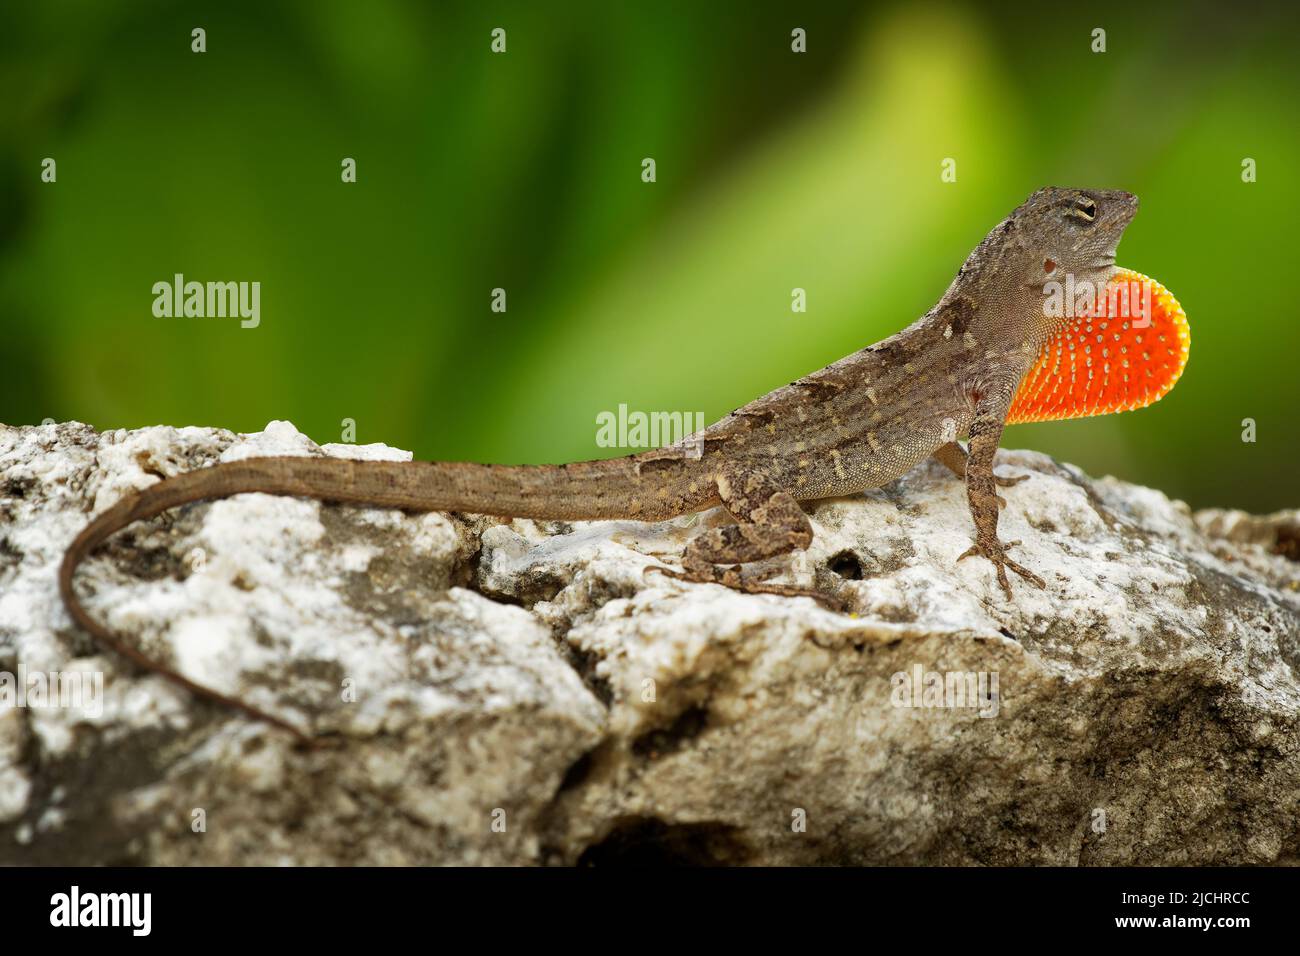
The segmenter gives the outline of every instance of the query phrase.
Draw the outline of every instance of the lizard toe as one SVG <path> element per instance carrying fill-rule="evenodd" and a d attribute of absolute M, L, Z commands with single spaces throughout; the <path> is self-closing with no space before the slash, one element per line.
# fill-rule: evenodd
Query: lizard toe
<path fill-rule="evenodd" d="M 1002 563 L 996 563 L 996 576 L 998 582 L 1009 601 L 1012 597 L 1013 593 L 1005 571 L 1005 565 Z"/>
<path fill-rule="evenodd" d="M 1004 543 L 995 541 L 990 544 L 985 544 L 978 542 L 958 557 L 957 561 L 976 555 L 983 556 L 994 564 L 998 583 L 1009 600 L 1013 594 L 1006 572 L 1009 569 L 1040 589 L 1046 589 L 1046 582 L 1036 574 L 1007 556 L 1006 551 L 1020 544 L 1019 540 Z"/>
<path fill-rule="evenodd" d="M 1006 566 L 1023 578 L 1040 589 L 1046 589 L 1046 582 L 1041 577 L 1014 561 L 1008 558 L 1004 558 L 1004 562 Z"/>
<path fill-rule="evenodd" d="M 690 579 L 685 572 L 667 567 L 662 565 L 647 565 L 643 570 L 643 577 L 647 577 L 652 573 L 657 573 L 669 578 L 686 581 Z"/>
<path fill-rule="evenodd" d="M 829 610 L 842 613 L 847 610 L 847 603 L 838 596 L 813 589 L 789 585 L 749 583 L 735 589 L 748 593 L 769 594 L 790 597 L 810 597 Z"/>
<path fill-rule="evenodd" d="M 677 580 L 693 583 L 708 583 L 717 584 L 743 593 L 766 594 L 787 597 L 810 597 L 831 611 L 845 613 L 849 609 L 847 603 L 836 595 L 823 592 L 815 589 L 783 584 L 761 583 L 743 579 L 739 567 L 724 567 L 694 568 L 682 571 L 660 565 L 648 565 L 642 572 L 646 577 L 652 572 Z"/>

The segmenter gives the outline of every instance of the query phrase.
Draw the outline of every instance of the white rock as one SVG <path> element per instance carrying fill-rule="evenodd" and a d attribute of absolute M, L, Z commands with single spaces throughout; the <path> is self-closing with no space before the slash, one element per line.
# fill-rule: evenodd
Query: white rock
<path fill-rule="evenodd" d="M 1005 494 L 1001 533 L 1049 584 L 1040 592 L 1017 580 L 1014 602 L 1004 600 L 987 561 L 954 562 L 971 540 L 964 490 L 943 468 L 927 464 L 883 490 L 808 507 L 818 534 L 807 554 L 770 562 L 779 579 L 841 593 L 857 613 L 832 613 L 810 600 L 750 595 L 643 574 L 648 565 L 676 563 L 689 536 L 728 519 L 720 511 L 661 523 L 512 521 L 349 507 L 256 494 L 188 507 L 124 531 L 83 567 L 77 580 L 92 614 L 190 676 L 334 738 L 338 746 L 303 753 L 285 734 L 208 704 L 111 656 L 73 627 L 57 596 L 55 572 L 63 550 L 92 514 L 163 476 L 257 455 L 314 455 L 405 461 L 409 453 L 383 446 L 317 445 L 285 421 L 256 434 L 169 427 L 100 433 L 80 424 L 0 429 L 0 671 L 79 669 L 105 674 L 102 711 L 0 706 L 0 863 L 612 863 L 641 860 L 761 863 L 1139 864 L 1284 862 L 1296 853 L 1294 794 L 1300 786 L 1300 574 L 1297 513 L 1200 512 L 1114 478 L 1095 480 L 1035 452 L 1001 453 L 998 472 L 1031 476 Z M 929 674 L 953 697 L 971 674 L 976 695 L 957 706 L 924 706 Z"/>

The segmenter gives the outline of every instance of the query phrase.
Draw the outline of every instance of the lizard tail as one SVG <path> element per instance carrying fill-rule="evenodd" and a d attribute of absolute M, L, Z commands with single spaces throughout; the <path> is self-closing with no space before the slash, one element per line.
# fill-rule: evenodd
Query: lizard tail
<path fill-rule="evenodd" d="M 503 466 L 434 462 L 357 461 L 337 458 L 267 457 L 224 463 L 172 477 L 124 498 L 103 512 L 78 534 L 64 554 L 59 573 L 59 591 L 71 618 L 103 647 L 197 695 L 286 730 L 304 744 L 314 745 L 318 740 L 287 721 L 243 701 L 196 682 L 148 656 L 91 617 L 79 601 L 72 585 L 76 570 L 98 545 L 126 526 L 186 503 L 256 492 L 419 511 L 459 511 L 517 517 L 573 520 L 624 517 L 657 520 L 693 510 L 711 497 L 689 468 L 662 468 L 657 460 L 643 469 L 639 457 L 586 462 L 560 466 Z"/>

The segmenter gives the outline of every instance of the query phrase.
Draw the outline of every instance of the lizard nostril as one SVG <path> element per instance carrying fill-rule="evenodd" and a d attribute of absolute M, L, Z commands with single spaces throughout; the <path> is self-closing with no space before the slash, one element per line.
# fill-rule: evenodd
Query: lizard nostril
<path fill-rule="evenodd" d="M 1044 261 L 1044 270 L 1046 274 L 1052 274 L 1056 269 L 1056 264 L 1054 260 L 1049 258 Z"/>

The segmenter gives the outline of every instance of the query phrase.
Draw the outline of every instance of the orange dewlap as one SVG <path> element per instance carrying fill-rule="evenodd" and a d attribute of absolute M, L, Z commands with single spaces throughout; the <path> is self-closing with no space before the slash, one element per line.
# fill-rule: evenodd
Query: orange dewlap
<path fill-rule="evenodd" d="M 1172 389 L 1186 365 L 1190 344 L 1190 332 L 1185 313 L 1171 293 L 1153 279 L 1128 269 L 1119 269 L 1097 300 L 1092 315 L 1073 319 L 1065 329 L 1043 346 L 1038 358 L 1021 383 L 1007 416 L 1007 424 L 1079 418 L 1141 408 L 1156 402 Z M 1125 302 L 1124 291 L 1136 293 Z M 1149 317 L 1141 303 L 1149 303 Z"/>

